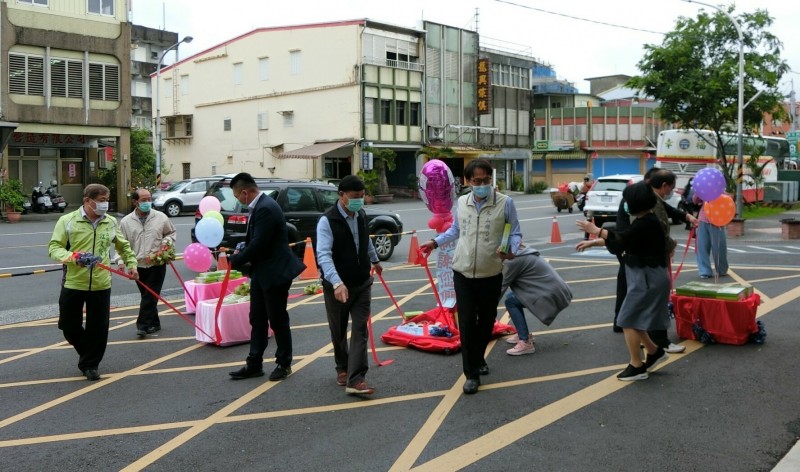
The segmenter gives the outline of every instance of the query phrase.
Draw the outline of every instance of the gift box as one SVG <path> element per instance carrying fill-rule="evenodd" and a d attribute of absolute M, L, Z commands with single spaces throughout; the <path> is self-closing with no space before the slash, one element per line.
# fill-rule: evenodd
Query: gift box
<path fill-rule="evenodd" d="M 754 293 L 742 300 L 727 300 L 677 295 L 671 296 L 676 322 L 677 333 L 682 338 L 706 342 L 711 341 L 718 343 L 738 345 L 747 343 L 752 335 L 759 331 L 755 318 L 760 300 L 759 294 Z"/>
<path fill-rule="evenodd" d="M 221 296 L 222 282 L 210 283 L 196 283 L 188 280 L 185 284 L 185 295 L 186 313 L 196 313 L 196 302 L 213 299 L 217 299 Z M 247 281 L 247 277 L 240 277 L 235 279 L 231 278 L 228 283 L 227 293 L 232 293 L 236 287 Z"/>
<path fill-rule="evenodd" d="M 753 295 L 753 288 L 750 284 L 732 283 L 711 283 L 705 282 L 693 281 L 675 289 L 677 295 L 726 300 L 734 300 L 741 301 Z"/>
<path fill-rule="evenodd" d="M 203 342 L 225 346 L 248 343 L 251 335 L 251 326 L 249 320 L 250 302 L 246 302 L 231 304 L 222 304 L 219 312 L 216 316 L 217 299 L 199 302 L 195 319 L 196 329 L 196 340 Z M 271 337 L 273 333 L 270 328 L 267 335 Z"/>

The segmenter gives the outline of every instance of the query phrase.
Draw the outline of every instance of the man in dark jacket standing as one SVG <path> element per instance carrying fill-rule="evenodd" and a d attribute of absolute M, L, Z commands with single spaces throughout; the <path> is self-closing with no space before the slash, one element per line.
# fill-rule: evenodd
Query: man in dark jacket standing
<path fill-rule="evenodd" d="M 274 200 L 259 190 L 252 176 L 247 173 L 239 173 L 230 181 L 234 197 L 250 211 L 244 249 L 236 251 L 231 258 L 232 267 L 240 267 L 247 263 L 251 264 L 250 320 L 251 330 L 250 351 L 246 360 L 246 366 L 229 374 L 235 380 L 263 376 L 263 354 L 268 344 L 268 328 L 273 330 L 277 347 L 275 356 L 277 365 L 268 378 L 272 381 L 284 380 L 291 373 L 292 351 L 292 342 L 287 304 L 288 292 L 293 280 L 306 268 L 290 249 L 285 219 L 282 210 Z"/>
<path fill-rule="evenodd" d="M 371 309 L 371 287 L 374 279 L 370 274 L 372 266 L 379 275 L 382 271 L 377 254 L 369 237 L 366 215 L 362 208 L 364 200 L 365 184 L 358 176 L 350 175 L 343 178 L 339 185 L 339 200 L 320 217 L 317 226 L 317 258 L 323 277 L 323 290 L 337 373 L 336 384 L 346 387 L 346 394 L 372 395 L 375 389 L 367 383 L 365 378 L 368 368 L 367 346 L 368 336 L 367 324 Z M 352 321 L 350 345 L 348 350 L 347 337 L 348 317 Z"/>

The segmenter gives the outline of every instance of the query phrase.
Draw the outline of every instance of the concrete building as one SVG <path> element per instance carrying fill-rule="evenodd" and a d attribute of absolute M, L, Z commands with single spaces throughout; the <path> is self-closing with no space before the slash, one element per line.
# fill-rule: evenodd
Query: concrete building
<path fill-rule="evenodd" d="M 156 77 L 152 76 L 154 90 L 160 88 L 165 180 L 247 171 L 256 176 L 323 179 L 337 179 L 362 169 L 361 149 L 367 145 L 394 149 L 402 161 L 412 156 L 421 141 L 423 57 L 423 31 L 363 19 L 356 20 L 255 29 L 162 69 L 160 87 L 155 86 Z"/>
<path fill-rule="evenodd" d="M 127 206 L 126 197 L 129 178 L 129 144 L 131 107 L 130 90 L 130 52 L 131 40 L 125 0 L 20 0 L 0 2 L 0 60 L 3 79 L 0 89 L 0 110 L 3 120 L 17 124 L 0 164 L 10 178 L 21 179 L 27 192 L 38 182 L 58 181 L 60 190 L 70 204 L 80 204 L 83 186 L 96 179 L 99 171 L 108 167 L 115 156 L 119 168 L 115 199 Z M 109 151 L 99 152 L 100 141 L 113 143 Z"/>
<path fill-rule="evenodd" d="M 159 60 L 164 51 L 178 42 L 178 33 L 136 25 L 131 25 L 131 50 L 130 54 L 131 64 L 131 125 L 140 128 L 153 130 L 155 111 L 152 101 L 153 93 L 151 77 L 156 71 Z"/>

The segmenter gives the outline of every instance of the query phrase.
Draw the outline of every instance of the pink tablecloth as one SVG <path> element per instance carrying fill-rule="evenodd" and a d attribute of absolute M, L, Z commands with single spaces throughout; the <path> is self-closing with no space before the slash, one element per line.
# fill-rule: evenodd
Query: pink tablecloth
<path fill-rule="evenodd" d="M 186 313 L 196 313 L 196 307 L 192 300 L 199 303 L 201 301 L 220 298 L 221 292 L 222 282 L 207 284 L 200 284 L 192 281 L 185 282 L 186 291 L 185 295 Z M 246 277 L 229 280 L 228 289 L 226 295 L 232 293 L 237 286 L 247 281 Z M 189 298 L 188 294 L 192 295 Z"/>
<path fill-rule="evenodd" d="M 250 341 L 251 329 L 249 318 L 250 302 L 221 305 L 218 319 L 218 323 L 221 339 L 219 345 L 224 346 L 246 343 Z M 196 337 L 198 341 L 215 344 L 215 319 L 214 315 L 217 303 L 217 299 L 199 302 L 198 309 L 195 319 L 195 323 L 200 329 L 196 328 Z M 268 336 L 272 337 L 273 331 L 269 329 Z M 204 335 L 201 329 L 210 336 Z"/>

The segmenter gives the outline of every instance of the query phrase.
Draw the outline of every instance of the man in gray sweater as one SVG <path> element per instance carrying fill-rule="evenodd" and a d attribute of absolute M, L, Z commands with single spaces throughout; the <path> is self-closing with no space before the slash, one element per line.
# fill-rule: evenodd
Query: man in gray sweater
<path fill-rule="evenodd" d="M 535 353 L 535 349 L 532 335 L 529 331 L 523 309 L 526 308 L 543 323 L 549 326 L 558 314 L 570 304 L 573 296 L 569 287 L 547 261 L 541 257 L 538 251 L 520 244 L 520 250 L 513 259 L 504 261 L 502 290 L 511 289 L 506 298 L 505 303 L 518 334 L 507 339 L 506 342 L 515 346 L 506 351 L 508 355 L 516 356 Z"/>

